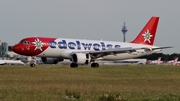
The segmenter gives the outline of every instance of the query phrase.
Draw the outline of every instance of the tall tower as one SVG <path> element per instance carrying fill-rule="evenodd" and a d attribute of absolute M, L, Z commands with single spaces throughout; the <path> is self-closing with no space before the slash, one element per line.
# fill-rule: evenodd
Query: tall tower
<path fill-rule="evenodd" d="M 126 42 L 126 35 L 125 35 L 127 31 L 128 31 L 126 26 L 125 25 L 125 20 L 124 22 L 124 26 L 123 26 L 121 31 L 123 32 L 123 42 Z"/>

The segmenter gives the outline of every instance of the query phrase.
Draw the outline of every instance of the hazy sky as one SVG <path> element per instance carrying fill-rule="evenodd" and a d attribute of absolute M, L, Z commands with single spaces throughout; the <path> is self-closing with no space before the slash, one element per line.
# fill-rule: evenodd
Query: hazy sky
<path fill-rule="evenodd" d="M 101 40 L 99 39 L 114 41 L 123 41 L 123 36 L 121 30 L 125 18 L 126 23 L 128 30 L 126 37 L 126 41 L 130 42 L 134 39 L 147 22 L 152 16 L 159 16 L 160 18 L 156 36 L 155 41 L 155 45 L 160 46 L 173 46 L 174 48 L 161 51 L 164 53 L 180 53 L 180 32 L 179 34 L 180 26 L 180 0 L 0 0 L 0 38 L 1 40 L 9 43 L 9 45 L 13 45 L 19 42 L 22 38 L 32 36 L 47 36 L 54 37 L 73 38 L 94 39 Z"/>

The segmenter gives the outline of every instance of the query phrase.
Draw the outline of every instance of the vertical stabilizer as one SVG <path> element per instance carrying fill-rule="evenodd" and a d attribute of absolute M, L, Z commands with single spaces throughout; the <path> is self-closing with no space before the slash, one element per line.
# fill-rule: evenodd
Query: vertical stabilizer
<path fill-rule="evenodd" d="M 153 45 L 154 44 L 154 40 L 156 35 L 156 30 L 158 25 L 159 17 L 156 17 L 155 16 L 151 17 L 151 18 L 141 31 L 138 35 L 131 43 L 144 44 L 149 45 Z"/>
<path fill-rule="evenodd" d="M 157 61 L 160 62 L 162 57 L 158 57 Z"/>
<path fill-rule="evenodd" d="M 175 57 L 174 62 L 177 62 L 178 61 L 178 57 Z"/>

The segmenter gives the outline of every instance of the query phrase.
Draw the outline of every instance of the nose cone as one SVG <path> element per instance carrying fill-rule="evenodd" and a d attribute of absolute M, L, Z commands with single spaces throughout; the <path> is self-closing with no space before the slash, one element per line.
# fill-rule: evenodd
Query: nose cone
<path fill-rule="evenodd" d="M 29 53 L 25 50 L 25 48 L 27 46 L 25 46 L 21 44 L 17 44 L 12 47 L 13 52 L 18 53 L 16 54 L 25 55 Z"/>
<path fill-rule="evenodd" d="M 14 45 L 12 48 L 13 52 L 18 53 L 16 54 L 20 54 L 21 49 L 20 45 Z"/>

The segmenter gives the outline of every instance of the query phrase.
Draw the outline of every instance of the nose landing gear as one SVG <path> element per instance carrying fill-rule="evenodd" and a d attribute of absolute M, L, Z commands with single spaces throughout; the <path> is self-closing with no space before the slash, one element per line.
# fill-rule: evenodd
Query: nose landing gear
<path fill-rule="evenodd" d="M 35 67 L 36 65 L 36 58 L 32 56 L 31 58 L 30 65 L 31 67 Z"/>

